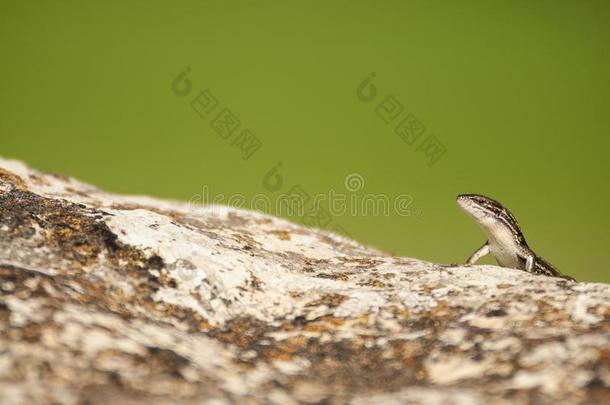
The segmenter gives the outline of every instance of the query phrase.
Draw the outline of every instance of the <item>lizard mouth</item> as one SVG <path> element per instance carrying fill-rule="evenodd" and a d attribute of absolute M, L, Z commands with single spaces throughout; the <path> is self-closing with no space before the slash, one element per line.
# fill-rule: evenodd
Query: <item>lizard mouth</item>
<path fill-rule="evenodd" d="M 475 206 L 476 205 L 472 199 L 469 195 L 458 195 L 456 199 L 457 202 L 459 206 L 463 209 L 468 209 Z"/>
<path fill-rule="evenodd" d="M 456 200 L 461 209 L 471 216 L 475 218 L 480 218 L 489 215 L 488 211 L 486 210 L 479 204 L 473 199 L 473 195 L 463 194 L 462 195 L 458 195 Z"/>

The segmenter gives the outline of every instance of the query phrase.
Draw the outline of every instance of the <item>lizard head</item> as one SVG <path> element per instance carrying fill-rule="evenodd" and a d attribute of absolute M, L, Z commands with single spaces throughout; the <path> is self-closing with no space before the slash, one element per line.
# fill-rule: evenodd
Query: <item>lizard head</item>
<path fill-rule="evenodd" d="M 501 203 L 491 198 L 482 195 L 474 194 L 463 194 L 457 196 L 457 203 L 469 216 L 473 218 L 478 225 L 481 226 L 486 233 L 491 234 L 497 233 L 500 229 L 512 234 L 518 243 L 525 243 L 522 233 L 516 219 L 508 209 L 504 207 Z"/>
<path fill-rule="evenodd" d="M 462 194 L 457 196 L 457 203 L 469 216 L 478 221 L 482 220 L 487 217 L 496 217 L 504 208 L 501 203 L 491 198 L 477 194 Z"/>

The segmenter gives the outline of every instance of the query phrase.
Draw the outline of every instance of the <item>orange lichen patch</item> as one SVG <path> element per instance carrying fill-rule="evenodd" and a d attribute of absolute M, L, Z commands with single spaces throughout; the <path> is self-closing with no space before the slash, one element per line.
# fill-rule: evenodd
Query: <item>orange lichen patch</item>
<path fill-rule="evenodd" d="M 264 322 L 251 317 L 243 317 L 234 319 L 229 322 L 223 327 L 219 329 L 213 329 L 208 332 L 208 334 L 222 342 L 233 344 L 242 349 L 247 349 L 256 343 L 258 343 L 269 330 L 268 325 Z"/>
<path fill-rule="evenodd" d="M 311 332 L 320 333 L 330 331 L 329 326 L 322 323 L 314 322 L 316 323 L 310 323 L 306 324 L 303 328 L 304 331 Z"/>
<path fill-rule="evenodd" d="M 15 187 L 16 188 L 25 189 L 26 185 L 23 179 L 17 175 L 8 171 L 4 169 L 0 168 L 0 182 L 4 182 L 9 184 Z"/>
<path fill-rule="evenodd" d="M 377 337 L 365 336 L 351 340 L 329 341 L 323 342 L 317 337 L 298 335 L 279 340 L 271 339 L 266 336 L 274 330 L 256 321 L 245 319 L 237 323 L 233 322 L 221 331 L 211 331 L 213 336 L 224 342 L 233 344 L 246 352 L 255 350 L 257 362 L 291 361 L 297 358 L 304 358 L 308 360 L 309 367 L 299 381 L 305 378 L 309 381 L 333 387 L 338 392 L 360 392 L 364 390 L 380 388 L 393 390 L 417 380 L 417 372 L 421 380 L 426 377 L 422 364 L 424 351 L 422 344 L 405 342 L 390 342 L 391 347 L 384 349 L 371 344 Z M 344 321 L 330 317 L 299 325 L 299 321 L 293 321 L 292 330 L 302 330 L 308 333 L 333 333 L 335 324 Z"/>
<path fill-rule="evenodd" d="M 427 316 L 435 319 L 444 320 L 449 319 L 455 317 L 456 313 L 455 309 L 453 309 L 445 300 L 437 301 L 436 306 L 432 310 L 427 313 Z"/>
<path fill-rule="evenodd" d="M 415 380 L 418 381 L 423 381 L 427 379 L 428 377 L 427 372 L 425 368 L 420 368 L 415 374 Z"/>
<path fill-rule="evenodd" d="M 121 245 L 117 241 L 117 237 L 101 219 L 103 214 L 87 208 L 81 204 L 76 204 L 65 201 L 46 198 L 24 191 L 17 190 L 0 195 L 0 224 L 8 226 L 11 242 L 15 242 L 14 238 L 27 240 L 31 235 L 23 231 L 38 229 L 42 229 L 45 240 L 45 247 L 61 257 L 81 266 L 98 262 L 101 253 L 105 253 L 110 260 L 118 264 L 119 260 L 124 260 L 139 267 L 145 262 L 144 256 L 137 250 Z"/>
<path fill-rule="evenodd" d="M 383 261 L 375 259 L 358 257 L 354 257 L 340 256 L 341 257 L 337 257 L 337 259 L 345 264 L 354 264 L 354 263 L 359 265 L 369 267 L 373 267 L 382 263 L 383 263 Z"/>
<path fill-rule="evenodd" d="M 148 209 L 148 207 L 145 207 L 139 204 L 131 203 L 115 203 L 110 206 L 110 208 L 116 210 L 129 211 L 137 209 Z"/>
<path fill-rule="evenodd" d="M 409 363 L 413 362 L 414 358 L 423 354 L 425 354 L 425 349 L 424 345 L 420 342 L 416 341 L 394 341 L 390 342 L 392 350 L 394 357 L 397 357 L 409 362 Z"/>
<path fill-rule="evenodd" d="M 525 322 L 532 325 L 532 327 L 543 322 L 554 325 L 570 321 L 571 317 L 569 313 L 564 311 L 556 311 L 554 307 L 545 301 L 541 300 L 535 303 L 538 307 L 538 309 L 536 312 L 536 316 L 532 317 L 529 321 Z"/>
<path fill-rule="evenodd" d="M 598 354 L 598 360 L 600 364 L 606 364 L 606 365 L 610 364 L 610 348 L 608 349 L 600 350 Z"/>
<path fill-rule="evenodd" d="M 280 326 L 277 329 L 285 332 L 292 331 L 302 328 L 303 322 L 303 317 L 301 317 L 294 320 L 284 320 Z"/>
<path fill-rule="evenodd" d="M 330 384 L 338 389 L 349 388 L 356 391 L 378 387 L 392 387 L 399 388 L 400 385 L 416 379 L 415 374 L 422 369 L 421 363 L 423 349 L 421 343 L 405 342 L 394 345 L 390 349 L 390 356 L 380 348 L 366 344 L 374 338 L 368 336 L 350 341 L 328 341 L 323 343 L 316 337 L 306 336 L 298 334 L 278 341 L 267 336 L 277 329 L 251 318 L 243 318 L 237 321 L 232 321 L 220 330 L 212 330 L 207 333 L 223 342 L 232 344 L 245 351 L 253 350 L 258 354 L 254 357 L 260 361 L 290 361 L 297 357 L 308 358 L 312 369 L 307 372 L 308 378 L 314 381 Z M 337 327 L 346 321 L 329 315 L 310 322 L 302 320 L 285 321 L 280 330 L 286 330 L 320 334 L 327 332 L 333 334 Z M 360 321 L 368 322 L 368 316 L 364 315 Z"/>
<path fill-rule="evenodd" d="M 599 315 L 605 315 L 609 316 L 610 314 L 610 306 L 606 307 L 602 306 L 595 308 L 595 312 Z"/>
<path fill-rule="evenodd" d="M 589 384 L 586 401 L 583 403 L 598 404 L 606 404 L 610 403 L 610 390 L 599 380 L 593 380 L 593 383 Z"/>
<path fill-rule="evenodd" d="M 411 330 L 423 331 L 427 329 L 430 329 L 437 335 L 444 329 L 453 322 L 457 321 L 463 314 L 457 309 L 451 307 L 446 301 L 438 301 L 435 307 L 427 311 L 415 312 L 411 312 L 398 309 L 395 309 L 391 312 L 396 315 L 401 325 Z"/>
<path fill-rule="evenodd" d="M 290 233 L 286 231 L 282 230 L 272 230 L 274 231 L 269 231 L 269 233 L 274 234 L 278 239 L 282 240 L 287 241 L 291 239 Z"/>
<path fill-rule="evenodd" d="M 363 286 L 367 286 L 377 288 L 382 288 L 386 287 L 386 284 L 378 278 L 374 277 L 372 277 L 367 280 L 363 282 L 358 283 L 358 285 Z"/>
<path fill-rule="evenodd" d="M 462 313 L 455 308 L 452 308 L 446 301 L 438 301 L 435 307 L 426 311 L 416 312 L 412 312 L 401 310 L 396 310 L 392 312 L 400 319 L 401 324 L 406 325 L 410 329 L 421 331 L 431 328 L 437 334 L 451 323 L 455 321 L 461 317 Z"/>
<path fill-rule="evenodd" d="M 412 318 L 414 314 L 410 311 L 402 307 L 399 307 L 395 305 L 391 305 L 386 308 L 390 313 L 400 318 Z"/>
<path fill-rule="evenodd" d="M 422 286 L 421 287 L 421 291 L 420 291 L 422 294 L 430 296 L 434 290 L 435 290 L 442 287 L 442 285 L 438 284 L 431 285 L 427 284 L 426 284 Z"/>
<path fill-rule="evenodd" d="M 363 342 L 358 340 L 323 343 L 316 339 L 310 339 L 308 346 L 308 354 L 312 367 L 308 374 L 317 380 L 332 387 L 339 392 L 344 391 L 360 391 L 370 389 L 379 389 L 392 390 L 400 388 L 414 380 L 414 374 L 421 366 L 414 361 L 412 368 L 405 368 L 402 358 L 388 357 L 382 348 L 374 347 L 367 347 Z"/>
<path fill-rule="evenodd" d="M 344 254 L 355 254 L 358 250 L 358 245 L 354 242 L 349 241 L 344 239 L 340 240 L 334 239 L 326 235 L 319 232 L 315 233 L 319 241 L 332 247 L 336 252 L 340 252 Z M 384 253 L 379 252 L 379 256 Z M 296 231 L 292 233 L 297 233 Z"/>
<path fill-rule="evenodd" d="M 46 174 L 54 178 L 63 182 L 70 182 L 70 178 L 67 176 L 63 174 L 54 172 L 49 172 Z"/>
<path fill-rule="evenodd" d="M 283 345 L 287 351 L 294 352 L 301 350 L 305 347 L 307 343 L 309 338 L 301 335 L 302 336 L 296 336 L 283 340 L 284 344 Z"/>
<path fill-rule="evenodd" d="M 315 277 L 322 278 L 330 279 L 338 281 L 345 281 L 349 280 L 349 276 L 348 273 L 330 273 L 332 274 L 326 273 L 319 273 L 315 275 Z"/>
<path fill-rule="evenodd" d="M 0 264 L 0 279 L 4 283 L 10 282 L 13 286 L 11 293 L 21 299 L 25 299 L 43 296 L 44 297 L 48 296 L 48 293 L 43 282 L 44 281 L 52 280 L 54 277 L 29 270 L 5 264 Z M 26 282 L 29 282 L 29 287 L 26 287 Z"/>
<path fill-rule="evenodd" d="M 325 305 L 331 308 L 337 307 L 347 299 L 347 296 L 341 294 L 335 293 L 330 293 L 332 294 L 327 294 L 317 299 L 309 302 L 304 306 L 309 307 L 317 307 L 323 305 Z"/>
<path fill-rule="evenodd" d="M 15 286 L 13 293 L 15 297 L 24 300 L 39 298 L 45 299 L 45 310 L 53 311 L 68 302 L 98 308 L 109 311 L 128 319 L 132 317 L 129 306 L 139 301 L 132 296 L 126 295 L 124 290 L 107 284 L 98 279 L 88 279 L 85 274 L 71 274 L 59 276 L 51 276 L 12 266 L 0 265 L 0 278 L 12 282 Z M 149 300 L 149 310 L 154 310 L 149 295 L 155 284 L 133 279 L 134 288 L 140 299 Z M 125 273 L 124 280 L 132 279 L 133 275 Z"/>
<path fill-rule="evenodd" d="M 41 279 L 39 275 L 30 277 L 42 280 L 33 282 L 37 285 L 46 285 L 50 291 L 60 290 L 66 300 L 105 309 L 127 318 L 131 316 L 131 306 L 140 305 L 154 311 L 153 295 L 160 285 L 170 284 L 171 280 L 153 277 L 147 270 L 152 269 L 160 270 L 164 267 L 163 260 L 157 256 L 147 257 L 142 251 L 119 242 L 117 236 L 108 227 L 103 220 L 104 213 L 95 210 L 84 205 L 42 197 L 26 191 L 12 190 L 11 192 L 0 194 L 0 224 L 9 229 L 0 234 L 0 242 L 17 248 L 30 250 L 33 258 L 37 254 L 41 261 L 52 260 L 57 264 L 61 263 L 63 269 L 56 276 Z M 104 265 L 106 273 L 101 278 L 88 270 L 100 264 Z M 116 283 L 117 279 L 130 286 L 128 293 Z M 27 288 L 22 288 L 14 294 L 20 296 L 27 294 Z M 17 272 L 13 269 L 14 274 L 29 274 L 27 270 L 21 270 Z M 43 251 L 38 247 L 43 243 Z"/>
<path fill-rule="evenodd" d="M 229 226 L 233 227 L 238 226 L 243 226 L 247 225 L 250 221 L 249 218 L 243 216 L 238 214 L 237 212 L 228 212 L 227 217 L 227 218 L 224 222 Z"/>
<path fill-rule="evenodd" d="M 65 189 L 66 191 L 71 193 L 82 197 L 89 198 L 89 195 L 86 193 L 80 190 L 75 189 L 71 187 L 65 187 Z"/>
<path fill-rule="evenodd" d="M 157 303 L 154 308 L 156 312 L 162 314 L 163 318 L 170 319 L 175 319 L 189 326 L 189 330 L 192 332 L 197 332 L 209 330 L 211 325 L 207 319 L 199 313 L 191 309 L 171 304 Z"/>
<path fill-rule="evenodd" d="M 299 298 L 303 297 L 304 293 L 305 292 L 299 291 L 291 291 L 290 293 L 289 291 L 289 296 L 293 298 Z"/>
<path fill-rule="evenodd" d="M 346 320 L 342 318 L 331 316 L 330 315 L 321 317 L 313 321 L 306 323 L 302 328 L 303 331 L 320 333 L 325 332 L 333 333 L 336 331 L 336 327 L 345 324 Z"/>
<path fill-rule="evenodd" d="M 309 257 L 308 257 L 304 259 L 305 264 L 310 265 L 328 264 L 329 263 L 328 259 L 317 259 Z"/>
<path fill-rule="evenodd" d="M 239 233 L 235 232 L 231 234 L 232 238 L 239 243 L 243 244 L 243 249 L 248 250 L 261 247 L 261 244 L 252 237 L 246 233 Z"/>
<path fill-rule="evenodd" d="M 366 325 L 368 325 L 370 320 L 370 315 L 368 314 L 361 314 L 356 320 L 355 324 Z"/>
<path fill-rule="evenodd" d="M 292 360 L 293 356 L 293 354 L 285 351 L 283 351 L 281 347 L 272 347 L 274 348 L 270 348 L 265 351 L 264 358 L 268 361 L 288 361 Z"/>
<path fill-rule="evenodd" d="M 326 322 L 331 324 L 334 326 L 338 326 L 343 325 L 346 321 L 345 319 L 333 316 L 325 316 L 319 319 L 322 322 Z"/>
<path fill-rule="evenodd" d="M 29 343 L 34 343 L 39 341 L 42 335 L 43 327 L 38 323 L 30 323 L 21 329 L 22 333 L 21 335 L 21 339 Z"/>
<path fill-rule="evenodd" d="M 264 283 L 259 278 L 252 274 L 251 274 L 249 279 L 248 284 L 252 289 L 256 290 L 260 290 Z"/>
<path fill-rule="evenodd" d="M 320 332 L 327 331 L 332 332 L 338 326 L 343 325 L 346 321 L 345 319 L 327 315 L 329 316 L 323 316 L 314 320 L 305 320 L 302 316 L 294 320 L 284 320 L 278 329 L 285 332 L 301 331 L 316 332 Z"/>
<path fill-rule="evenodd" d="M 502 283 L 501 283 L 496 286 L 499 289 L 507 289 L 514 286 L 512 285 L 514 284 Z"/>
<path fill-rule="evenodd" d="M 29 174 L 28 177 L 33 183 L 40 186 L 44 186 L 49 185 L 48 181 L 41 176 L 36 174 Z"/>
<path fill-rule="evenodd" d="M 403 369 L 414 370 L 413 377 L 416 381 L 422 381 L 428 378 L 426 370 L 422 363 L 422 359 L 428 355 L 425 342 L 413 341 L 393 341 L 388 344 L 392 347 L 392 357 L 400 361 Z"/>

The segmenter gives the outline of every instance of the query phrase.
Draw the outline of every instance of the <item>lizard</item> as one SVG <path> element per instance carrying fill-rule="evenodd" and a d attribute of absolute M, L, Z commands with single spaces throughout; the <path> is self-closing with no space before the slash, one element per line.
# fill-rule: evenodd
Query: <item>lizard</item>
<path fill-rule="evenodd" d="M 514 215 L 498 201 L 482 195 L 474 194 L 462 194 L 457 196 L 457 202 L 461 209 L 479 225 L 487 236 L 487 241 L 468 258 L 467 264 L 473 264 L 488 254 L 492 254 L 500 266 L 519 269 L 530 273 L 563 278 L 574 281 L 574 279 L 559 272 L 555 267 L 538 255 L 529 247 Z"/>

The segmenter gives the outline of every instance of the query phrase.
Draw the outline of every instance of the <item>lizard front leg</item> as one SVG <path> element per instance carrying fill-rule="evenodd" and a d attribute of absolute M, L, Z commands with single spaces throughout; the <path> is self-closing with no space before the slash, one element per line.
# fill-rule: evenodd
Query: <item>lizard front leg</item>
<path fill-rule="evenodd" d="M 531 273 L 533 268 L 534 262 L 535 257 L 532 254 L 528 256 L 526 260 L 525 269 L 526 271 Z"/>
<path fill-rule="evenodd" d="M 524 270 L 530 273 L 532 272 L 535 266 L 536 259 L 536 255 L 528 248 L 522 248 L 518 251 L 517 255 L 519 259 L 519 268 Z"/>
<path fill-rule="evenodd" d="M 484 245 L 483 245 L 478 249 L 468 258 L 467 263 L 468 264 L 473 264 L 475 263 L 483 257 L 490 253 L 490 248 L 487 240 Z"/>

